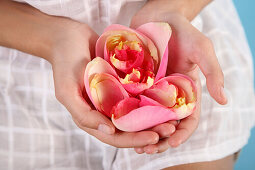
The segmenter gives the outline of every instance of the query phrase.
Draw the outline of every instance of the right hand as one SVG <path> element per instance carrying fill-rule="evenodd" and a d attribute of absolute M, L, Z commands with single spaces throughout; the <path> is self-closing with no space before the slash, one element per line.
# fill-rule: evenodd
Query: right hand
<path fill-rule="evenodd" d="M 117 131 L 109 118 L 94 109 L 86 93 L 84 85 L 84 73 L 87 63 L 91 60 L 91 56 L 94 56 L 94 51 L 95 43 L 98 37 L 98 35 L 88 26 L 68 19 L 64 19 L 62 30 L 58 32 L 55 39 L 52 47 L 53 51 L 51 52 L 52 56 L 47 58 L 52 65 L 53 71 L 56 98 L 64 105 L 71 114 L 73 119 L 77 126 L 98 139 L 103 142 L 116 147 L 130 148 L 131 147 L 140 147 L 145 145 L 158 143 L 159 137 L 158 133 L 150 131 L 133 132 L 135 133 Z M 164 127 L 160 126 L 158 132 Z"/>
<path fill-rule="evenodd" d="M 131 25 L 132 28 L 136 28 L 148 22 L 167 22 L 171 27 L 173 32 L 169 44 L 169 57 L 168 62 L 167 75 L 174 73 L 182 73 L 192 78 L 197 86 L 197 103 L 196 110 L 189 116 L 184 119 L 178 124 L 172 120 L 170 124 L 176 125 L 176 131 L 170 136 L 163 136 L 159 143 L 138 148 L 135 149 L 137 153 L 150 152 L 163 152 L 170 147 L 176 147 L 188 140 L 189 138 L 195 131 L 198 126 L 200 117 L 201 91 L 201 83 L 199 77 L 199 68 L 202 72 L 206 79 L 207 88 L 210 94 L 218 103 L 223 105 L 228 102 L 223 89 L 224 85 L 224 76 L 214 50 L 212 42 L 204 35 L 194 27 L 192 25 L 183 15 L 175 12 L 164 12 L 165 5 L 165 1 L 156 0 L 158 1 L 150 1 L 132 18 Z M 150 10 L 150 13 L 146 12 Z M 157 13 L 157 15 L 153 14 Z"/>

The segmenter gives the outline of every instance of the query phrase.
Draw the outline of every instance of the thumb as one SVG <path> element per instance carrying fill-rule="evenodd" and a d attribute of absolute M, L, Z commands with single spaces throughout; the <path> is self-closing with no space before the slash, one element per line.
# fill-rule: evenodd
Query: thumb
<path fill-rule="evenodd" d="M 196 62 L 206 78 L 206 80 L 207 88 L 210 94 L 218 103 L 223 105 L 227 103 L 227 98 L 224 91 L 224 75 L 222 71 L 216 55 L 215 54 L 212 43 L 212 42 L 208 40 L 203 43 L 204 44 L 201 48 L 206 49 L 207 49 L 207 54 L 202 56 L 199 56 L 200 59 L 199 62 Z"/>
<path fill-rule="evenodd" d="M 72 117 L 79 128 L 85 128 L 83 127 L 99 130 L 107 134 L 112 134 L 115 132 L 115 128 L 111 121 L 106 116 L 99 112 L 95 110 L 92 110 L 88 103 L 87 103 L 83 97 L 81 89 L 74 87 L 77 87 L 77 85 L 71 85 L 68 82 L 69 86 L 66 84 L 63 86 L 58 91 L 56 88 L 56 96 L 59 101 L 65 106 L 70 113 L 71 113 Z"/>
<path fill-rule="evenodd" d="M 72 115 L 74 120 L 78 127 L 82 129 L 85 128 L 96 129 L 106 134 L 114 134 L 115 130 L 115 128 L 111 121 L 105 116 L 101 113 L 95 110 L 90 110 L 92 109 L 85 111 L 82 112 L 77 110 L 77 112 L 71 112 Z"/>
<path fill-rule="evenodd" d="M 130 24 L 130 28 L 135 29 L 140 25 L 142 25 L 138 23 L 136 17 L 137 16 L 134 16 L 131 21 Z"/>
<path fill-rule="evenodd" d="M 146 18 L 147 17 L 142 14 L 138 13 L 134 15 L 131 20 L 130 24 L 130 28 L 135 29 L 139 27 L 139 26 L 148 22 Z"/>

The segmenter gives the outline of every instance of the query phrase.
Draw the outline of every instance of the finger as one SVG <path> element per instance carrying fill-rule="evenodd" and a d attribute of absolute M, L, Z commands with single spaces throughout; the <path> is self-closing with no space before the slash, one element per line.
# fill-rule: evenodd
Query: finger
<path fill-rule="evenodd" d="M 153 131 L 157 133 L 158 133 L 160 138 L 165 138 L 170 136 L 175 130 L 175 126 L 177 125 L 177 121 L 172 120 L 174 121 L 169 121 L 165 123 L 159 125 L 152 128 L 150 129 Z M 168 145 L 169 147 L 167 140 L 162 139 L 154 146 L 148 145 L 148 151 L 145 153 L 152 153 L 157 152 L 153 150 L 161 150 L 162 150 L 162 153 L 165 147 L 164 146 Z M 143 147 L 139 147 L 141 148 L 135 148 L 135 151 L 139 154 L 141 154 L 145 152 Z M 166 141 L 165 143 L 161 142 L 162 140 Z M 159 148 L 161 149 L 158 149 Z"/>
<path fill-rule="evenodd" d="M 143 148 L 143 149 L 146 154 L 153 154 L 158 153 L 158 148 L 156 144 L 152 145 L 148 145 Z"/>
<path fill-rule="evenodd" d="M 196 108 L 193 113 L 189 116 L 181 120 L 179 124 L 177 125 L 176 130 L 171 136 L 168 141 L 168 144 L 172 147 L 176 147 L 185 142 L 192 134 L 196 129 L 198 125 L 199 121 L 201 105 L 201 84 L 197 73 L 194 72 L 193 74 L 191 73 L 189 74 L 195 81 L 197 88 L 197 103 Z"/>
<path fill-rule="evenodd" d="M 144 146 L 150 144 L 154 144 L 158 142 L 159 138 L 158 134 L 154 132 L 150 131 L 144 131 L 140 132 L 121 132 L 114 135 L 114 145 L 117 147 L 123 148 L 124 147 L 139 147 Z"/>
<path fill-rule="evenodd" d="M 168 143 L 168 138 L 166 138 L 161 140 L 157 143 L 157 144 L 145 146 L 143 149 L 147 154 L 161 153 L 167 150 L 170 146 Z"/>
<path fill-rule="evenodd" d="M 140 154 L 144 153 L 144 149 L 141 147 L 137 147 L 139 148 L 134 148 L 135 152 L 139 154 Z"/>
<path fill-rule="evenodd" d="M 145 146 L 150 144 L 154 144 L 158 142 L 159 140 L 159 135 L 156 133 L 151 131 L 131 132 L 124 132 L 118 131 L 115 133 L 111 135 L 108 135 L 97 130 L 87 128 L 83 128 L 85 131 L 94 136 L 101 141 L 110 145 L 120 148 L 137 148 Z"/>
<path fill-rule="evenodd" d="M 167 122 L 168 123 L 164 123 L 156 126 L 150 129 L 153 131 L 159 134 L 159 137 L 162 138 L 169 137 L 173 132 L 174 134 L 175 129 L 175 125 L 172 124 Z"/>
<path fill-rule="evenodd" d="M 165 139 L 164 139 L 157 144 L 158 146 L 158 153 L 160 153 L 164 152 L 169 149 L 170 146 L 168 142 L 168 138 L 167 138 Z"/>
<path fill-rule="evenodd" d="M 107 134 L 112 134 L 115 132 L 115 128 L 111 121 L 105 116 L 101 113 L 95 110 L 92 110 L 88 104 L 83 97 L 81 87 L 78 86 L 76 82 L 69 80 L 64 82 L 61 87 L 56 87 L 56 96 L 60 102 L 64 105 L 71 114 L 73 119 L 77 122 L 80 128 L 85 127 L 95 129 L 97 129 Z"/>
<path fill-rule="evenodd" d="M 186 118 L 181 120 L 181 121 L 176 130 L 171 136 L 168 141 L 169 145 L 172 147 L 176 147 L 185 142 L 191 135 L 194 132 L 198 125 L 198 118 L 192 115 L 191 115 Z"/>
<path fill-rule="evenodd" d="M 178 121 L 174 120 L 170 120 L 172 121 L 169 121 L 167 122 L 173 125 L 176 126 L 179 124 Z"/>
<path fill-rule="evenodd" d="M 220 104 L 226 104 L 227 102 L 227 98 L 224 91 L 224 76 L 217 58 L 214 50 L 212 42 L 208 39 L 204 40 L 206 41 L 203 41 L 200 47 L 201 49 L 205 49 L 204 52 L 199 53 L 198 59 L 194 62 L 196 62 L 206 78 L 206 82 L 208 90 L 211 96 Z"/>
<path fill-rule="evenodd" d="M 191 50 L 193 51 L 189 58 L 191 64 L 197 64 L 203 73 L 206 78 L 207 82 L 207 87 L 210 94 L 219 104 L 226 104 L 227 102 L 227 98 L 224 92 L 224 77 L 220 65 L 216 56 L 212 42 L 206 37 L 199 32 L 196 28 L 191 25 L 189 21 L 183 18 L 179 18 L 177 17 L 173 19 L 172 15 L 167 17 L 170 17 L 169 22 L 170 26 L 172 24 L 176 31 L 177 29 L 180 34 L 179 36 L 183 35 L 181 33 L 185 33 L 186 37 L 196 37 L 192 43 L 195 44 L 193 49 Z"/>

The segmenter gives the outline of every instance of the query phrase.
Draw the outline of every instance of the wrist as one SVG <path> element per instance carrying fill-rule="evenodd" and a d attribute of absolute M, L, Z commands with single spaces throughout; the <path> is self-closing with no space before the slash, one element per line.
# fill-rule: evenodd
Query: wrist
<path fill-rule="evenodd" d="M 72 62 L 78 60 L 82 58 L 84 59 L 84 64 L 90 61 L 91 59 L 91 55 L 94 56 L 94 49 L 95 43 L 98 38 L 98 36 L 87 24 L 81 23 L 69 19 L 65 21 L 61 21 L 52 31 L 53 35 L 51 39 L 49 44 L 51 44 L 49 55 L 46 60 L 48 60 L 52 65 L 60 63 L 64 60 L 67 61 Z"/>
<path fill-rule="evenodd" d="M 167 22 L 175 20 L 177 22 L 179 21 L 173 18 L 176 18 L 174 17 L 185 19 L 183 20 L 191 21 L 208 3 L 212 0 L 158 0 L 149 0 L 135 15 L 132 19 L 130 26 L 130 27 L 135 28 L 136 28 L 145 23 L 152 22 Z"/>
<path fill-rule="evenodd" d="M 82 24 L 80 23 L 67 18 L 59 17 L 55 17 L 51 16 L 48 21 L 44 33 L 41 34 L 41 36 L 45 36 L 45 41 L 42 41 L 42 50 L 41 57 L 45 59 L 51 63 L 51 64 L 59 58 L 64 55 L 65 48 L 68 48 L 68 46 L 71 46 L 70 43 L 76 43 L 72 41 L 78 36 L 81 36 L 80 30 L 82 30 L 86 25 L 87 24 Z"/>

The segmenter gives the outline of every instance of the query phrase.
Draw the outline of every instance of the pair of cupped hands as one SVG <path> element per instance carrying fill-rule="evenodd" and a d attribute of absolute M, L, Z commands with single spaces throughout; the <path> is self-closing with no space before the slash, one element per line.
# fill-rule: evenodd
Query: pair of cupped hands
<path fill-rule="evenodd" d="M 55 44 L 53 55 L 48 61 L 52 64 L 56 98 L 64 105 L 71 114 L 74 121 L 78 127 L 105 143 L 120 148 L 134 148 L 136 152 L 140 154 L 144 152 L 148 154 L 159 153 L 166 151 L 170 147 L 176 147 L 185 142 L 192 134 L 198 126 L 200 114 L 201 92 L 201 86 L 198 72 L 201 70 L 205 77 L 208 90 L 211 96 L 220 104 L 226 104 L 227 100 L 224 91 L 224 77 L 219 64 L 211 41 L 204 35 L 194 27 L 191 24 L 186 18 L 179 14 L 175 13 L 157 13 L 157 16 L 153 16 L 141 9 L 132 19 L 130 27 L 134 29 L 143 24 L 149 22 L 167 22 L 171 27 L 173 32 L 169 44 L 169 62 L 167 70 L 167 75 L 174 73 L 182 73 L 192 78 L 196 84 L 197 88 L 197 103 L 196 110 L 189 116 L 179 122 L 175 121 L 166 122 L 146 130 L 135 132 L 122 132 L 115 128 L 110 119 L 103 114 L 95 110 L 88 97 L 84 85 L 84 71 L 88 62 L 95 57 L 95 44 L 98 36 L 88 25 L 79 23 L 71 20 L 66 21 L 66 27 L 63 28 L 65 33 L 58 37 Z"/>

